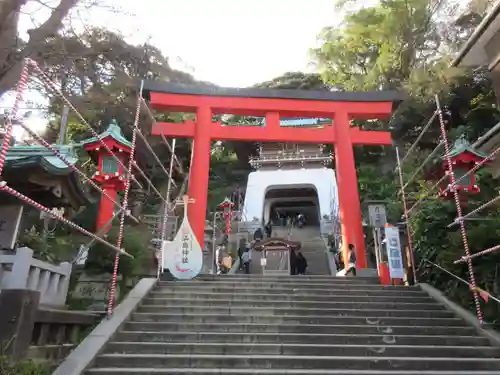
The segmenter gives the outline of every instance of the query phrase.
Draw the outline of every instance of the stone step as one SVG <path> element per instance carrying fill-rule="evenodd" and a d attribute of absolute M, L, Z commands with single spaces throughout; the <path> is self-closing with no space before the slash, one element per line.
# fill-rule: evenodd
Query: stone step
<path fill-rule="evenodd" d="M 490 359 L 465 357 L 457 358 L 435 357 L 401 357 L 379 356 L 319 356 L 255 355 L 198 355 L 130 354 L 103 354 L 97 357 L 96 362 L 97 367 L 111 367 L 134 368 L 147 366 L 156 368 L 160 367 L 169 368 L 240 368 L 244 369 L 255 368 L 274 369 L 278 368 L 283 369 L 349 369 L 356 370 L 373 369 L 381 370 L 397 368 L 399 370 L 446 370 L 450 371 L 455 370 L 493 370 L 500 371 L 500 358 Z"/>
<path fill-rule="evenodd" d="M 176 368 L 162 369 L 149 368 L 103 368 L 87 370 L 85 375 L 187 375 L 283 375 L 499 375 L 498 371 L 462 371 L 458 370 L 448 371 L 435 371 L 431 370 L 427 371 L 389 370 L 352 370 L 344 369 L 338 370 L 334 369 L 324 370 L 279 369 L 220 369 L 216 368 L 212 369 Z"/>
<path fill-rule="evenodd" d="M 322 324 L 329 325 L 337 324 L 356 325 L 381 325 L 388 326 L 392 325 L 425 326 L 464 326 L 465 322 L 458 318 L 447 317 L 445 318 L 413 316 L 413 317 L 390 316 L 370 315 L 365 314 L 360 316 L 315 316 L 311 315 L 307 316 L 277 315 L 261 316 L 239 315 L 225 315 L 201 313 L 197 314 L 192 313 L 188 314 L 150 313 L 135 312 L 132 317 L 133 321 L 151 322 L 190 323 L 217 323 L 222 322 L 244 324 L 248 323 L 267 324 L 274 324 L 281 323 L 301 326 Z"/>
<path fill-rule="evenodd" d="M 389 289 L 385 290 L 365 290 L 328 289 L 315 289 L 309 290 L 305 288 L 273 289 L 275 288 L 222 288 L 220 287 L 208 288 L 200 286 L 196 287 L 185 287 L 159 288 L 154 291 L 154 295 L 165 293 L 180 294 L 188 296 L 203 295 L 207 293 L 226 294 L 248 294 L 261 293 L 271 295 L 285 295 L 291 298 L 295 296 L 306 296 L 310 295 L 319 296 L 344 296 L 348 298 L 352 296 L 376 296 L 390 298 L 393 296 L 418 297 L 429 297 L 425 292 L 417 290 L 410 290 L 406 291 L 397 289 L 393 290 Z"/>
<path fill-rule="evenodd" d="M 376 292 L 360 294 L 320 294 L 312 293 L 277 294 L 268 294 L 260 292 L 244 293 L 222 292 L 186 293 L 186 291 L 154 291 L 150 293 L 148 298 L 174 299 L 179 298 L 184 298 L 195 301 L 204 300 L 211 300 L 215 301 L 220 300 L 240 301 L 255 300 L 265 301 L 308 302 L 344 302 L 348 301 L 353 302 L 365 302 L 369 301 L 392 302 L 423 303 L 436 304 L 436 301 L 424 293 L 420 293 L 416 296 L 403 294 L 389 294 Z"/>
<path fill-rule="evenodd" d="M 393 329 L 381 329 L 371 329 L 376 333 L 370 334 L 363 334 L 355 333 L 360 329 L 353 329 L 347 326 L 346 331 L 350 329 L 352 333 L 340 334 L 310 333 L 286 333 L 264 332 L 260 333 L 220 332 L 144 331 L 121 331 L 115 336 L 115 340 L 120 341 L 158 342 L 221 343 L 242 343 L 248 345 L 255 343 L 290 344 L 322 344 L 343 345 L 347 344 L 368 345 L 422 345 L 432 346 L 436 345 L 459 346 L 486 346 L 490 343 L 487 338 L 473 335 L 473 330 L 470 336 L 450 335 L 463 331 L 454 332 L 444 336 L 433 335 L 435 327 L 426 327 L 427 335 L 395 334 L 404 331 L 416 331 L 412 326 L 408 329 L 400 327 Z M 129 324 L 128 328 L 138 324 Z"/>
<path fill-rule="evenodd" d="M 287 285 L 280 283 L 253 283 L 255 282 L 243 283 L 213 282 L 172 282 L 172 283 L 158 286 L 155 291 L 174 290 L 209 290 L 220 291 L 227 290 L 235 292 L 242 291 L 251 291 L 256 290 L 274 293 L 287 293 L 291 291 L 298 292 L 309 292 L 313 291 L 316 293 L 328 293 L 340 291 L 347 292 L 383 292 L 388 293 L 395 292 L 413 295 L 411 294 L 425 293 L 417 286 L 387 286 L 372 284 L 347 284 L 343 285 L 334 283 L 330 284 L 309 284 L 311 283 L 299 284 L 301 283 Z"/>
<path fill-rule="evenodd" d="M 284 287 L 305 286 L 321 286 L 322 288 L 356 286 L 360 287 L 364 285 L 371 286 L 382 286 L 377 280 L 360 282 L 361 281 L 351 282 L 350 279 L 357 280 L 355 277 L 330 277 L 330 279 L 322 280 L 308 280 L 305 282 L 301 276 L 296 276 L 292 279 L 281 280 L 277 279 L 258 278 L 236 278 L 223 276 L 210 280 L 195 280 L 183 281 L 179 280 L 171 281 L 160 281 L 158 285 L 161 287 L 170 287 L 180 285 L 214 285 L 245 286 L 250 285 L 259 286 L 271 286 L 275 287 L 280 286 Z"/>
<path fill-rule="evenodd" d="M 257 274 L 233 274 L 229 275 L 221 275 L 217 276 L 213 275 L 201 275 L 196 277 L 193 281 L 216 281 L 239 282 L 245 282 L 249 281 L 254 282 L 269 282 L 292 283 L 300 282 L 301 283 L 332 283 L 369 284 L 380 284 L 380 281 L 378 277 L 351 277 L 353 278 L 338 277 L 327 275 L 307 275 L 295 276 L 287 275 L 265 276 Z M 171 281 L 161 281 L 160 285 L 173 283 Z M 192 281 L 174 281 L 177 282 L 194 282 Z"/>
<path fill-rule="evenodd" d="M 435 335 L 439 336 L 446 335 L 469 336 L 477 334 L 475 329 L 469 326 L 451 325 L 447 326 L 437 323 L 433 326 L 411 325 L 405 321 L 399 323 L 394 325 L 378 324 L 369 325 L 364 321 L 359 320 L 350 324 L 346 322 L 339 322 L 335 325 L 318 324 L 312 325 L 294 325 L 287 322 L 280 322 L 276 324 L 256 323 L 239 323 L 225 322 L 222 318 L 220 322 L 206 323 L 169 321 L 158 322 L 130 321 L 125 324 L 124 330 L 131 331 L 173 331 L 206 332 L 257 333 L 274 333 L 278 334 L 285 333 L 310 334 L 376 334 L 385 333 L 389 335 Z"/>
<path fill-rule="evenodd" d="M 273 307 L 267 306 L 261 307 L 239 306 L 209 306 L 205 305 L 189 306 L 168 306 L 148 305 L 144 304 L 139 308 L 138 312 L 143 313 L 163 313 L 180 315 L 195 314 L 202 316 L 210 316 L 214 315 L 221 316 L 247 316 L 256 317 L 277 316 L 298 317 L 302 318 L 319 319 L 344 316 L 366 316 L 389 317 L 389 316 L 402 317 L 455 318 L 455 315 L 450 311 L 445 310 L 391 309 L 362 309 L 320 308 L 286 307 Z"/>
<path fill-rule="evenodd" d="M 300 356 L 348 356 L 397 357 L 410 355 L 420 357 L 449 357 L 500 358 L 500 349 L 486 346 L 429 346 L 374 344 L 356 345 L 350 344 L 338 345 L 317 343 L 313 344 L 298 344 L 240 343 L 231 342 L 223 343 L 148 342 L 112 342 L 107 346 L 106 353 L 137 354 L 154 354 L 231 355 L 277 355 Z"/>
<path fill-rule="evenodd" d="M 405 310 L 413 309 L 416 310 L 444 310 L 445 307 L 431 300 L 429 303 L 399 302 L 374 301 L 356 302 L 343 300 L 335 302 L 331 301 L 312 301 L 275 300 L 263 301 L 258 299 L 252 300 L 211 299 L 200 299 L 179 298 L 144 298 L 143 305 L 151 305 L 164 306 L 170 309 L 179 306 L 193 306 L 207 308 L 223 306 L 251 307 L 308 308 L 335 309 L 382 309 Z"/>

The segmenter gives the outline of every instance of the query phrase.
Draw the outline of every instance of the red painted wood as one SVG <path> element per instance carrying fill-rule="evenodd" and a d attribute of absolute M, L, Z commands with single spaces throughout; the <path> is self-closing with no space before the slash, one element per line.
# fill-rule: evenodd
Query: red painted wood
<path fill-rule="evenodd" d="M 214 123 L 210 125 L 211 130 L 210 135 L 212 140 L 239 140 L 267 142 L 287 142 L 310 143 L 335 143 L 336 139 L 330 125 L 326 125 L 322 128 L 300 128 L 276 127 L 271 130 L 267 127 L 247 126 L 223 126 L 219 123 Z M 180 138 L 192 138 L 194 135 L 196 124 L 192 122 L 178 123 L 157 122 L 153 124 L 152 135 L 162 135 Z M 363 131 L 356 127 L 350 127 L 351 140 L 354 145 L 392 145 L 391 133 L 379 131 Z"/>
<path fill-rule="evenodd" d="M 110 221 L 114 214 L 115 204 L 112 202 L 119 202 L 118 197 L 118 190 L 114 182 L 107 184 L 102 184 L 102 189 L 114 200 L 112 201 L 104 195 L 101 196 L 98 215 L 96 223 L 96 232 L 103 233 L 107 232 L 110 229 L 111 225 Z"/>
<path fill-rule="evenodd" d="M 198 126 L 195 129 L 192 157 L 190 169 L 188 192 L 189 197 L 194 199 L 194 203 L 188 206 L 188 218 L 194 233 L 201 247 L 203 247 L 204 243 L 204 233 L 206 216 L 208 192 L 208 187 L 211 152 L 210 135 L 210 126 L 212 119 L 211 109 L 205 106 L 198 109 L 196 114 Z"/>
<path fill-rule="evenodd" d="M 265 116 L 269 112 L 279 112 L 282 116 L 295 117 L 330 117 L 338 111 L 347 111 L 351 117 L 361 119 L 383 119 L 388 118 L 392 111 L 392 102 L 339 102 L 308 100 L 237 97 L 227 97 L 196 95 L 189 95 L 162 93 L 150 92 L 151 106 L 157 110 L 185 112 L 194 113 L 199 106 L 211 106 L 213 114 L 231 114 L 255 116 Z"/>
<path fill-rule="evenodd" d="M 349 243 L 355 246 L 357 268 L 366 268 L 366 259 L 364 237 L 358 187 L 353 148 L 350 137 L 350 127 L 348 114 L 340 112 L 336 114 L 334 128 L 337 139 L 341 141 L 335 143 L 335 159 L 341 222 L 342 236 L 342 251 L 345 259 L 347 259 Z"/>

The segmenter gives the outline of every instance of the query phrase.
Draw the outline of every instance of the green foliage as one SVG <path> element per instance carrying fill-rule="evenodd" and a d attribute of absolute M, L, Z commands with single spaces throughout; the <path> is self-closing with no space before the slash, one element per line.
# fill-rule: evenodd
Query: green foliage
<path fill-rule="evenodd" d="M 123 234 L 123 243 L 122 248 L 134 257 L 134 259 L 126 256 L 120 256 L 120 261 L 118 273 L 126 278 L 135 275 L 141 274 L 145 267 L 151 266 L 154 254 L 154 252 L 149 246 L 151 238 L 151 234 L 147 227 L 141 226 L 132 226 L 126 225 Z M 85 268 L 86 272 L 93 273 L 112 273 L 115 256 L 115 253 L 106 246 L 102 244 L 95 244 L 89 252 L 89 256 Z M 115 245 L 119 231 L 118 226 L 113 226 L 106 236 L 106 240 Z"/>
<path fill-rule="evenodd" d="M 52 369 L 50 365 L 46 363 L 38 363 L 32 360 L 24 360 L 15 364 L 9 364 L 7 360 L 0 357 L 0 374 L 3 375 L 49 375 L 52 373 Z"/>
<path fill-rule="evenodd" d="M 327 90 L 328 86 L 324 82 L 319 74 L 309 74 L 301 72 L 288 72 L 269 81 L 257 84 L 253 87 L 261 88 L 282 89 L 318 90 Z"/>
<path fill-rule="evenodd" d="M 397 187 L 393 173 L 380 173 L 380 168 L 372 164 L 365 163 L 358 166 L 357 170 L 359 191 L 362 200 L 383 200 L 388 199 L 394 196 L 397 190 Z"/>
<path fill-rule="evenodd" d="M 422 56 L 421 51 L 433 51 L 439 43 L 437 24 L 430 21 L 433 16 L 433 6 L 431 0 L 409 0 L 404 2 L 392 0 L 383 0 L 378 5 L 371 7 L 364 7 L 355 12 L 348 13 L 344 18 L 341 27 L 325 27 L 318 38 L 324 42 L 320 47 L 312 51 L 323 77 L 328 84 L 348 90 L 364 90 L 394 87 L 401 87 L 411 74 L 411 68 L 419 64 L 426 56 Z"/>
<path fill-rule="evenodd" d="M 488 71 L 482 70 L 466 71 L 450 68 L 450 54 L 460 48 L 477 25 L 489 4 L 489 0 L 472 0 L 461 14 L 453 1 L 411 0 L 382 0 L 367 8 L 360 0 L 340 0 L 337 8 L 347 12 L 340 26 L 324 28 L 319 37 L 323 45 L 311 52 L 326 83 L 339 89 L 357 90 L 399 89 L 408 92 L 408 98 L 398 108 L 389 124 L 395 142 L 404 153 L 416 139 L 436 108 L 434 96 L 439 94 L 449 138 L 451 142 L 462 133 L 472 142 L 500 120 L 497 104 Z M 412 213 L 411 226 L 414 247 L 419 264 L 420 280 L 430 282 L 463 305 L 473 310 L 471 295 L 468 287 L 438 269 L 426 266 L 424 259 L 434 262 L 465 279 L 469 278 L 467 266 L 452 264 L 465 253 L 459 226 L 447 227 L 458 216 L 454 201 L 442 201 L 432 191 L 426 200 Z M 356 158 L 361 200 L 389 200 L 389 218 L 393 223 L 401 219 L 402 207 L 398 193 L 399 183 L 397 174 L 384 171 L 391 154 L 385 150 L 358 146 Z M 497 206 L 478 215 L 485 220 L 466 222 L 468 239 L 472 253 L 500 244 L 500 220 L 496 214 Z M 404 165 L 404 182 L 408 181 L 422 162 L 437 145 L 440 135 L 439 123 L 435 120 Z M 495 253 L 473 260 L 478 285 L 494 293 L 498 293 L 497 266 L 500 254 Z M 498 182 L 493 180 L 489 171 L 485 169 L 477 174 L 482 193 L 471 197 L 463 212 L 469 212 L 498 194 Z M 433 183 L 425 181 L 425 169 L 414 176 L 414 182 L 407 187 L 406 192 L 410 204 L 428 193 Z M 487 319 L 496 320 L 499 312 L 498 305 L 490 302 L 484 306 Z M 365 129 L 384 129 L 384 122 L 377 121 L 356 123 Z"/>
<path fill-rule="evenodd" d="M 13 341 L 13 338 L 11 338 L 5 342 L 0 342 L 0 375 L 50 375 L 52 371 L 51 372 L 51 367 L 48 363 L 42 362 L 43 363 L 38 363 L 32 360 L 28 359 L 16 362 L 14 362 L 9 358 L 7 354 L 9 348 Z"/>
<path fill-rule="evenodd" d="M 75 254 L 78 247 L 73 236 L 69 235 L 55 235 L 44 232 L 38 232 L 34 227 L 21 235 L 19 241 L 21 246 L 26 246 L 34 250 L 36 258 L 56 264 L 61 262 L 70 260 Z"/>
<path fill-rule="evenodd" d="M 437 264 L 465 280 L 469 280 L 467 264 L 456 264 L 452 263 L 464 254 L 462 238 L 458 226 L 447 228 L 448 223 L 452 223 L 457 215 L 454 201 L 431 200 L 425 203 L 411 220 L 413 230 L 414 248 L 419 268 L 419 278 L 421 282 L 429 282 L 445 292 L 450 297 L 472 311 L 476 311 L 467 285 L 459 281 L 440 270 L 425 263 L 425 259 Z M 483 221 L 467 221 L 467 236 L 471 254 L 497 245 L 500 241 L 500 220 L 495 213 L 482 215 Z M 482 288 L 493 293 L 498 293 L 498 285 L 497 266 L 500 261 L 500 254 L 494 253 L 473 260 L 476 282 Z M 495 302 L 486 303 L 482 302 L 486 320 L 499 326 L 498 316 L 500 308 Z M 479 205 L 478 201 L 472 203 L 466 212 Z"/>

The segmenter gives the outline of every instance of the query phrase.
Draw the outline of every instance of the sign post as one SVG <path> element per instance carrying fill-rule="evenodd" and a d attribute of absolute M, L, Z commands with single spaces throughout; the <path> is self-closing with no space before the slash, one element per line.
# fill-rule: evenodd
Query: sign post
<path fill-rule="evenodd" d="M 386 225 L 387 221 L 387 217 L 385 205 L 381 204 L 374 204 L 368 206 L 369 216 L 370 225 L 375 228 L 382 228 Z"/>
<path fill-rule="evenodd" d="M 387 251 L 388 262 L 390 277 L 392 279 L 403 279 L 405 271 L 402 257 L 400 237 L 399 228 L 395 227 L 391 225 L 386 225 L 385 228 L 386 245 Z"/>

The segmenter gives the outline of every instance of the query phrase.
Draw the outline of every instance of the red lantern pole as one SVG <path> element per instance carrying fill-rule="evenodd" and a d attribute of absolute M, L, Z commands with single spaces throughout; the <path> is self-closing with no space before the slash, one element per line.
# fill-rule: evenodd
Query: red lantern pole
<path fill-rule="evenodd" d="M 233 212 L 231 208 L 229 206 L 227 210 L 224 210 L 225 224 L 225 234 L 228 235 L 231 233 L 231 221 Z"/>
<path fill-rule="evenodd" d="M 219 205 L 220 210 L 221 208 L 225 219 L 225 234 L 228 235 L 231 233 L 231 219 L 232 219 L 234 203 L 228 198 L 226 197 L 223 202 L 222 201 Z"/>

